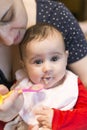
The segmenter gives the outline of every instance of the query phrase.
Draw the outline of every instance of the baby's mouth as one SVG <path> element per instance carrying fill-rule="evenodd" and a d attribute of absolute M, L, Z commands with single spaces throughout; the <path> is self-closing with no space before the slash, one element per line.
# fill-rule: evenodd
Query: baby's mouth
<path fill-rule="evenodd" d="M 47 77 L 43 78 L 44 83 L 47 85 L 52 79 L 52 77 Z"/>

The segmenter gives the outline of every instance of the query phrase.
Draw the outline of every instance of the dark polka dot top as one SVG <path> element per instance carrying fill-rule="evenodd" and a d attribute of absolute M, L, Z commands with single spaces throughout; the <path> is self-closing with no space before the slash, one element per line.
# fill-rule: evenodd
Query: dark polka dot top
<path fill-rule="evenodd" d="M 53 25 L 57 28 L 58 28 L 59 31 L 61 31 L 64 37 L 64 38 L 66 49 L 67 50 L 69 51 L 69 55 L 68 62 L 69 64 L 79 60 L 85 56 L 87 55 L 87 43 L 83 34 L 79 26 L 77 21 L 68 9 L 65 7 L 63 3 L 57 2 L 50 0 L 36 0 L 37 4 L 37 23 L 39 23 L 43 22 L 48 23 Z"/>

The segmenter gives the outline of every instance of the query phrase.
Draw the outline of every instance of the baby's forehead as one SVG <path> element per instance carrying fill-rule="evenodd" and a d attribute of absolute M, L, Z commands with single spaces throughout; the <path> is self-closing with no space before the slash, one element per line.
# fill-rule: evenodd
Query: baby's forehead
<path fill-rule="evenodd" d="M 36 43 L 43 42 L 47 40 L 51 42 L 51 41 L 55 39 L 56 40 L 64 42 L 63 40 L 63 36 L 61 32 L 57 30 L 54 29 L 53 31 L 49 31 L 47 35 L 47 32 L 46 35 L 42 36 L 44 35 L 41 34 L 35 37 L 26 43 L 28 44 L 26 45 L 34 43 L 35 44 Z"/>
<path fill-rule="evenodd" d="M 0 0 L 0 18 L 5 14 L 12 5 L 14 0 Z"/>

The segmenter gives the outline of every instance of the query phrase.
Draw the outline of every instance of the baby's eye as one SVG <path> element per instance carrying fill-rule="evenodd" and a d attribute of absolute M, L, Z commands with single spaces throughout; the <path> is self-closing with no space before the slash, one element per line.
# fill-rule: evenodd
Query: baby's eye
<path fill-rule="evenodd" d="M 34 63 L 37 64 L 42 64 L 43 61 L 39 59 L 40 60 L 35 60 Z"/>
<path fill-rule="evenodd" d="M 58 60 L 60 58 L 57 56 L 53 56 L 51 59 L 51 61 L 55 61 L 54 62 Z"/>

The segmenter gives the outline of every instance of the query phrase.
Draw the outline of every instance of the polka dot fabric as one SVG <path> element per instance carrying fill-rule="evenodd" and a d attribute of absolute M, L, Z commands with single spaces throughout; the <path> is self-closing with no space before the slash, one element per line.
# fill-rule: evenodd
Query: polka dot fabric
<path fill-rule="evenodd" d="M 79 60 L 85 56 L 87 55 L 87 43 L 83 34 L 77 22 L 77 21 L 71 13 L 64 5 L 64 4 L 50 0 L 37 0 L 37 23 L 39 23 L 43 22 L 48 23 L 53 25 L 61 31 L 64 37 L 64 41 L 65 41 L 66 48 L 69 52 L 69 56 L 68 61 L 69 64 Z"/>

